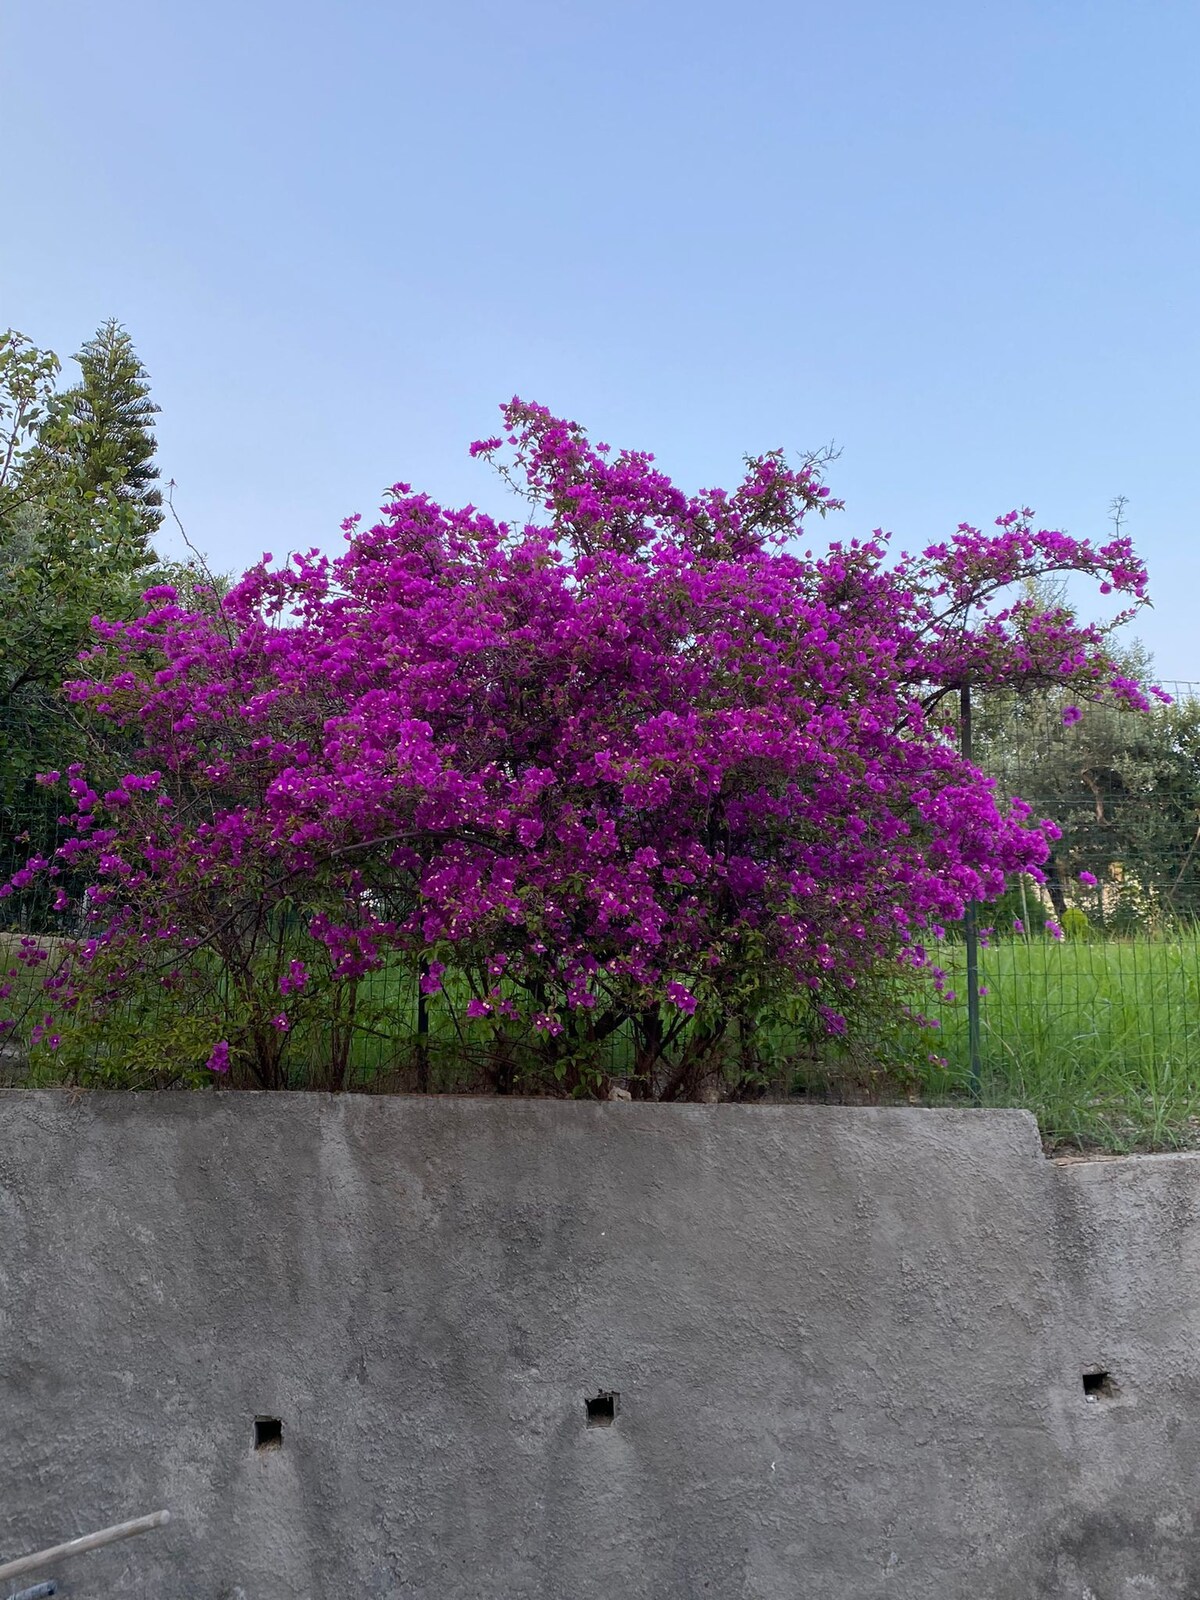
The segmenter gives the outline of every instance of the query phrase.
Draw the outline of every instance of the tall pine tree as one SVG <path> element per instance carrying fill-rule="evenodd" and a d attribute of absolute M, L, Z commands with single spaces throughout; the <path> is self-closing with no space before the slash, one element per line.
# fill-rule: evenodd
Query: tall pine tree
<path fill-rule="evenodd" d="M 81 370 L 81 381 L 63 394 L 63 408 L 50 445 L 73 460 L 80 490 L 88 501 L 110 504 L 132 514 L 132 524 L 147 562 L 154 560 L 150 541 L 163 520 L 161 492 L 156 485 L 160 473 L 154 461 L 156 444 L 151 425 L 160 408 L 150 397 L 148 376 L 123 325 L 110 318 L 75 356 Z"/>
<path fill-rule="evenodd" d="M 58 359 L 11 330 L 0 334 L 0 881 L 34 849 L 47 853 L 55 835 L 54 814 L 33 778 L 37 770 L 60 769 L 82 756 L 80 720 L 61 699 L 60 684 L 76 670 L 77 653 L 91 641 L 90 617 L 134 615 L 157 559 L 150 540 L 162 520 L 151 421 L 159 409 L 149 398 L 146 376 L 127 332 L 115 321 L 106 324 L 80 353 L 81 382 L 66 391 L 57 390 Z M 15 913 L 13 901 L 0 905 L 0 926 Z"/>

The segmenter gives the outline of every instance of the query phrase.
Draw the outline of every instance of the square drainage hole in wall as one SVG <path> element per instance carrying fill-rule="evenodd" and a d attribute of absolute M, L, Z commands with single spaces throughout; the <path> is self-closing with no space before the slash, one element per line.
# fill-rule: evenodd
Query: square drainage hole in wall
<path fill-rule="evenodd" d="M 281 1419 L 265 1416 L 256 1416 L 254 1422 L 254 1449 L 258 1451 L 277 1450 L 282 1447 L 283 1426 Z"/>
<path fill-rule="evenodd" d="M 612 1425 L 619 1409 L 619 1393 L 602 1391 L 594 1397 L 585 1399 L 587 1427 L 603 1427 Z"/>
<path fill-rule="evenodd" d="M 1116 1398 L 1118 1387 L 1109 1371 L 1103 1370 L 1092 1370 L 1081 1375 L 1084 1394 L 1087 1400 L 1094 1401 Z"/>

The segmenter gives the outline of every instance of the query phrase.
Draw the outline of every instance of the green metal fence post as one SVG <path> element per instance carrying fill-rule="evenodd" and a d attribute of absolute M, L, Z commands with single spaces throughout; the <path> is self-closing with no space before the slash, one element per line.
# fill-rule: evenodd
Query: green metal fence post
<path fill-rule="evenodd" d="M 964 930 L 966 949 L 966 976 L 968 1019 L 970 1091 L 973 1099 L 978 1103 L 982 1096 L 981 1047 L 978 962 L 977 906 L 972 902 L 966 906 L 964 917 Z M 964 759 L 972 760 L 971 699 L 969 682 L 964 682 L 960 688 L 960 751 Z"/>

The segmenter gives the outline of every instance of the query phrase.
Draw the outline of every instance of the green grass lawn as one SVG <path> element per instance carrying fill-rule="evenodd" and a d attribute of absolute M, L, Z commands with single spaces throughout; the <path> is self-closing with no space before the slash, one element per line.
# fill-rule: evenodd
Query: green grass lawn
<path fill-rule="evenodd" d="M 1191 933 L 1169 939 L 1005 942 L 980 951 L 981 1012 L 984 1104 L 1026 1107 L 1036 1113 L 1045 1136 L 1053 1141 L 1096 1144 L 1113 1149 L 1180 1147 L 1200 1143 L 1200 936 Z M 940 1007 L 940 1050 L 950 1064 L 949 1074 L 928 1073 L 930 1097 L 941 1098 L 966 1081 L 968 1058 L 966 1005 L 962 1000 Z M 949 971 L 961 983 L 962 951 L 950 951 Z"/>

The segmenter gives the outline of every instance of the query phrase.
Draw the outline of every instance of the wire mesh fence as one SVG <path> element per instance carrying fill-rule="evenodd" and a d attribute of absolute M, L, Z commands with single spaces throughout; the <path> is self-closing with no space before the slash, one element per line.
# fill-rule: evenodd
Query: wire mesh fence
<path fill-rule="evenodd" d="M 1200 1107 L 1200 685 L 1165 684 L 1172 700 L 1140 715 L 1101 705 L 1073 706 L 1060 691 L 976 696 L 973 708 L 973 755 L 1004 795 L 1019 795 L 1056 831 L 1043 878 L 1014 878 L 1000 901 L 979 909 L 978 987 L 980 1092 L 985 1101 L 1036 1105 L 1064 1126 L 1098 1112 L 1188 1121 Z M 324 1062 L 335 1042 L 347 1059 L 346 1087 L 459 1089 L 520 1086 L 522 1050 L 511 1047 L 502 1061 L 445 996 L 426 1004 L 416 962 L 396 959 L 368 976 L 350 1014 L 311 1019 L 287 1044 L 293 1063 Z M 936 1027 L 907 1042 L 913 1073 L 896 1075 L 897 1043 L 866 1035 L 829 1049 L 783 1026 L 749 1039 L 735 1025 L 723 1042 L 723 1049 L 756 1066 L 742 1077 L 770 1093 L 894 1092 L 898 1082 L 931 1098 L 963 1096 L 970 1084 L 966 945 L 962 928 L 950 927 L 941 953 L 947 993 L 930 1012 Z M 0 797 L 0 881 L 32 855 L 51 853 L 62 831 L 44 791 L 28 786 Z M 53 910 L 50 889 L 44 883 L 0 902 L 0 938 L 11 955 L 26 938 L 53 956 L 82 929 Z M 151 1046 L 172 1027 L 186 1035 L 187 1003 L 168 986 L 132 1000 L 111 1024 Z M 604 1067 L 618 1082 L 631 1071 L 638 1044 L 628 1029 L 616 1031 L 603 1048 Z M 19 1074 L 23 1064 L 14 1046 L 0 1041 L 0 1073 Z M 886 1061 L 890 1071 L 873 1074 L 872 1061 Z"/>
<path fill-rule="evenodd" d="M 1194 683 L 1163 684 L 1172 700 L 1140 715 L 1105 705 L 1074 706 L 1062 692 L 984 698 L 975 706 L 975 756 L 1003 793 L 1019 795 L 1056 829 L 1042 882 L 1025 876 L 1011 880 L 1001 901 L 980 909 L 979 992 L 981 1066 L 985 1099 L 1030 1104 L 1067 1131 L 1091 1121 L 1168 1123 L 1190 1138 L 1200 1104 L 1200 694 Z M 969 1046 L 962 993 L 966 952 L 953 929 L 944 952 L 955 1002 L 939 1008 L 940 1051 L 959 1077 L 968 1070 Z"/>

